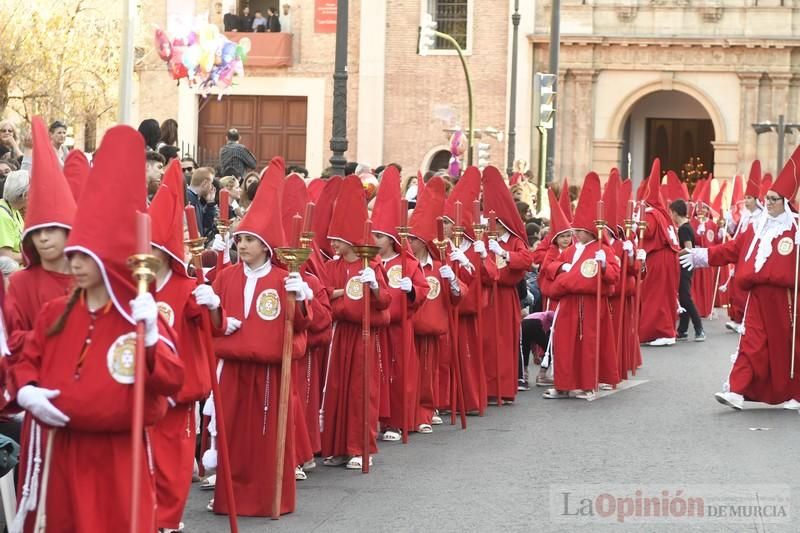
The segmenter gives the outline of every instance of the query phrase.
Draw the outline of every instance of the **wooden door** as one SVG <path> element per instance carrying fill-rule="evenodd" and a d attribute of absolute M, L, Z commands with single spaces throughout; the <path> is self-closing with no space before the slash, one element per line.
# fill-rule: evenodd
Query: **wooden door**
<path fill-rule="evenodd" d="M 711 143 L 714 139 L 714 128 L 711 120 L 703 119 L 668 119 L 655 118 L 646 120 L 646 154 L 644 176 L 648 175 L 654 157 L 660 158 L 662 171 L 673 170 L 679 175 L 683 166 L 689 162 L 690 158 L 700 158 L 705 168 L 710 171 L 714 164 L 714 151 Z"/>

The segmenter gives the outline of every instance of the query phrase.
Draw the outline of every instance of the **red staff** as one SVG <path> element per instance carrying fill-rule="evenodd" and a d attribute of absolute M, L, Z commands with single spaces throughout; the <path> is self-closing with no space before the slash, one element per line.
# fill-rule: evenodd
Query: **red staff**
<path fill-rule="evenodd" d="M 285 450 L 291 382 L 292 359 L 294 332 L 294 318 L 296 303 L 296 297 L 294 292 L 287 292 L 286 297 L 285 325 L 282 350 L 280 392 L 277 430 L 276 439 L 276 472 L 271 514 L 273 520 L 279 519 L 282 495 L 283 474 L 285 462 Z M 298 273 L 302 264 L 310 255 L 311 250 L 306 248 L 300 248 L 300 235 L 303 219 L 299 214 L 295 214 L 293 218 L 288 248 L 276 248 L 276 253 L 281 262 L 287 265 L 290 274 Z M 307 207 L 307 216 L 310 220 L 311 208 Z M 308 219 L 305 226 L 310 227 Z"/>
<path fill-rule="evenodd" d="M 208 312 L 203 312 L 201 316 L 203 334 L 201 338 L 207 357 L 207 361 L 211 384 L 216 418 L 218 451 L 224 488 L 229 508 L 229 522 L 230 532 L 238 533 L 238 527 L 236 510 L 230 466 L 227 436 L 221 397 L 216 372 L 216 359 L 214 354 L 210 320 Z M 204 238 L 199 235 L 196 214 L 194 206 L 190 205 L 185 208 L 189 239 L 188 243 L 196 273 L 196 279 L 198 286 L 205 283 L 201 254 L 203 250 Z"/>
<path fill-rule="evenodd" d="M 478 336 L 478 351 L 479 367 L 485 374 L 483 342 L 483 286 L 481 278 L 482 270 L 482 258 L 477 269 L 478 281 L 476 285 L 477 313 L 476 319 Z M 481 222 L 481 211 L 480 200 L 473 200 L 473 229 L 476 237 L 476 241 L 481 241 L 484 232 L 486 228 Z M 479 398 L 481 398 L 479 405 L 479 416 L 483 416 L 485 412 L 485 406 L 484 402 L 487 396 L 486 382 L 485 378 L 479 380 Z"/>
<path fill-rule="evenodd" d="M 407 337 L 408 319 L 408 300 L 406 296 L 402 294 L 401 315 L 401 349 L 404 381 L 403 384 L 403 406 L 404 428 L 402 436 L 402 443 L 408 444 L 408 436 L 412 429 L 414 415 L 413 410 L 414 406 L 410 405 L 410 398 L 406 397 L 406 391 L 408 387 L 409 380 L 411 379 L 409 366 L 410 364 L 410 357 Z M 408 276 L 407 267 L 406 247 L 408 232 L 408 200 L 402 198 L 400 204 L 400 225 L 397 229 L 400 240 L 401 270 L 401 278 Z"/>
<path fill-rule="evenodd" d="M 599 391 L 600 345 L 600 335 L 602 296 L 602 268 L 600 264 L 596 263 L 597 272 L 596 273 L 597 278 L 596 283 L 596 309 L 595 332 L 595 345 L 596 363 L 595 367 L 596 373 L 596 384 L 595 391 Z M 595 225 L 597 230 L 598 246 L 598 251 L 602 251 L 603 229 L 605 225 L 604 216 L 604 203 L 601 199 L 597 205 L 597 218 Z"/>
<path fill-rule="evenodd" d="M 498 284 L 497 280 L 493 280 L 492 289 L 492 299 L 494 306 L 494 333 L 495 339 L 500 339 L 499 322 L 500 319 L 497 299 L 498 297 Z M 496 355 L 496 398 L 497 406 L 503 406 L 501 391 L 501 366 L 500 361 L 501 355 L 498 351 Z M 490 209 L 489 216 L 489 227 L 488 236 L 490 240 L 497 240 L 498 236 L 496 211 Z"/>
<path fill-rule="evenodd" d="M 629 351 L 624 349 L 625 342 L 623 338 L 624 330 L 626 299 L 628 263 L 628 257 L 623 248 L 623 255 L 622 276 L 620 288 L 619 324 L 617 337 L 619 345 L 619 352 L 622 356 L 622 368 L 624 376 L 619 376 L 623 379 L 627 379 L 627 372 L 630 365 L 628 359 L 629 355 Z M 624 221 L 625 228 L 624 231 L 624 239 L 628 240 L 632 221 L 633 205 L 633 201 L 629 200 L 626 209 L 626 217 Z"/>
<path fill-rule="evenodd" d="M 642 271 L 645 265 L 640 265 L 636 272 L 636 290 L 634 304 L 634 333 L 638 344 L 638 333 L 641 305 Z M 645 231 L 648 223 L 643 218 L 643 207 L 641 203 L 639 206 L 638 237 L 638 246 L 642 246 Z M 636 376 L 636 365 L 634 361 L 632 365 L 632 374 Z"/>

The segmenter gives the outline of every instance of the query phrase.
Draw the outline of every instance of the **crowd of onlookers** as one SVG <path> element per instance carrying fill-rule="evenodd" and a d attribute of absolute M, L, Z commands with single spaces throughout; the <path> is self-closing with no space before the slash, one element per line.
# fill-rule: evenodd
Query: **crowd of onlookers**
<path fill-rule="evenodd" d="M 259 11 L 255 11 L 252 15 L 249 6 L 245 5 L 238 14 L 235 6 L 231 6 L 228 13 L 223 16 L 223 28 L 225 32 L 248 32 L 291 33 L 291 23 L 290 6 L 288 3 L 281 6 L 281 12 L 271 7 L 266 8 L 266 13 Z"/>

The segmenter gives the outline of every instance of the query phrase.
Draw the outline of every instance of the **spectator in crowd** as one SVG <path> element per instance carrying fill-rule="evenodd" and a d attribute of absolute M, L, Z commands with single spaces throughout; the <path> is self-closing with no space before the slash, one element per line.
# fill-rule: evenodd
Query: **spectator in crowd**
<path fill-rule="evenodd" d="M 178 124 L 176 120 L 170 118 L 163 121 L 160 127 L 160 134 L 161 132 L 160 140 L 157 147 L 160 151 L 161 146 L 177 146 L 178 136 Z"/>
<path fill-rule="evenodd" d="M 267 31 L 273 33 L 277 33 L 281 32 L 281 25 L 279 17 L 275 9 L 270 6 L 267 10 Z"/>
<path fill-rule="evenodd" d="M 248 171 L 255 170 L 257 163 L 256 158 L 249 149 L 240 143 L 240 135 L 237 129 L 230 129 L 227 133 L 227 142 L 220 150 L 220 166 L 226 173 L 240 178 Z"/>
<path fill-rule="evenodd" d="M 151 201 L 153 197 L 159 189 L 164 171 L 165 159 L 159 152 L 148 151 L 146 154 L 146 178 L 148 202 Z"/>
<path fill-rule="evenodd" d="M 256 10 L 252 25 L 252 31 L 257 32 L 267 32 L 268 19 L 264 18 L 262 13 Z"/>
<path fill-rule="evenodd" d="M 3 188 L 8 175 L 13 171 L 19 170 L 15 160 L 0 160 L 0 196 L 2 196 Z"/>
<path fill-rule="evenodd" d="M 19 135 L 16 128 L 12 122 L 7 120 L 0 121 L 0 146 L 4 147 L 7 155 L 1 154 L 4 158 L 17 160 L 19 163 L 23 155 L 19 142 Z"/>
<path fill-rule="evenodd" d="M 184 156 L 181 160 L 181 164 L 187 188 L 191 182 L 192 174 L 198 167 L 197 163 L 192 157 L 188 156 Z"/>
<path fill-rule="evenodd" d="M 253 25 L 254 17 L 250 15 L 250 10 L 248 6 L 245 6 L 243 10 L 242 14 L 239 18 L 239 31 L 244 32 L 253 32 Z"/>
<path fill-rule="evenodd" d="M 516 201 L 515 203 L 521 218 L 526 224 L 532 216 L 530 207 L 527 203 L 520 201 Z"/>
<path fill-rule="evenodd" d="M 282 6 L 282 12 L 279 18 L 280 27 L 282 32 L 287 33 L 292 33 L 292 16 L 290 11 L 291 7 L 289 3 L 284 3 Z"/>
<path fill-rule="evenodd" d="M 240 22 L 239 17 L 236 13 L 236 8 L 234 5 L 230 5 L 228 12 L 223 17 L 223 27 L 225 32 L 239 32 Z"/>
<path fill-rule="evenodd" d="M 194 205 L 198 224 L 198 228 L 201 235 L 206 236 L 214 231 L 213 224 L 214 213 L 213 204 L 209 205 L 208 198 L 210 197 L 213 201 L 215 190 L 213 185 L 214 173 L 212 169 L 207 167 L 201 167 L 193 172 L 191 181 L 187 190 L 187 205 Z M 210 217 L 205 211 L 210 210 Z M 209 217 L 212 223 L 209 228 Z"/>
<path fill-rule="evenodd" d="M 251 196 L 250 192 L 251 190 L 255 191 L 257 189 L 257 185 L 260 180 L 259 174 L 255 172 L 248 172 L 245 176 L 242 182 L 242 191 L 240 203 L 245 212 L 247 210 L 255 195 Z"/>
<path fill-rule="evenodd" d="M 20 252 L 21 237 L 24 226 L 24 214 L 27 204 L 27 199 L 30 182 L 30 177 L 28 172 L 24 170 L 19 170 L 10 172 L 6 179 L 3 192 L 3 198 L 0 202 L 0 256 L 9 257 L 18 263 L 22 263 L 22 256 Z"/>
<path fill-rule="evenodd" d="M 155 119 L 145 119 L 139 125 L 138 130 L 144 139 L 146 150 L 156 151 L 161 138 L 161 132 L 159 124 Z"/>
<path fill-rule="evenodd" d="M 163 157 L 165 162 L 165 166 L 169 164 L 172 159 L 177 159 L 179 156 L 179 149 L 175 146 L 167 145 L 163 145 L 159 148 L 158 153 Z"/>
<path fill-rule="evenodd" d="M 238 180 L 235 176 L 225 176 L 219 180 L 222 188 L 228 190 L 229 194 L 229 218 L 241 217 L 244 213 L 244 209 L 239 204 L 242 194 L 242 189 Z M 220 210 L 226 207 L 219 205 Z"/>
<path fill-rule="evenodd" d="M 293 173 L 300 175 L 304 180 L 308 179 L 308 171 L 306 168 L 296 165 L 292 165 L 287 168 L 287 176 Z"/>
<path fill-rule="evenodd" d="M 62 166 L 69 151 L 68 147 L 65 144 L 67 133 L 67 129 L 65 124 L 56 120 L 49 125 L 49 134 L 52 145 Z"/>

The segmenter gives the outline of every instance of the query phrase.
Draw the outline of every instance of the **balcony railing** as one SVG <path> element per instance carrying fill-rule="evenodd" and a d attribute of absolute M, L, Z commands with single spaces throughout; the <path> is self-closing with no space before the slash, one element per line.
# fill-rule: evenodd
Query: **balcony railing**
<path fill-rule="evenodd" d="M 271 68 L 292 66 L 292 39 L 293 37 L 291 33 L 253 33 L 225 32 L 225 36 L 232 41 L 237 42 L 246 37 L 250 39 L 251 43 L 251 49 L 247 57 L 246 67 L 264 67 Z"/>

